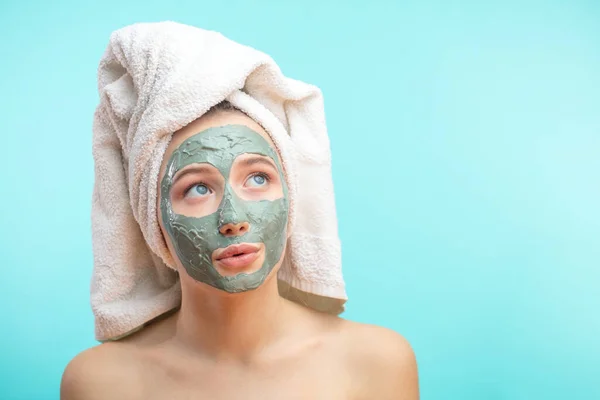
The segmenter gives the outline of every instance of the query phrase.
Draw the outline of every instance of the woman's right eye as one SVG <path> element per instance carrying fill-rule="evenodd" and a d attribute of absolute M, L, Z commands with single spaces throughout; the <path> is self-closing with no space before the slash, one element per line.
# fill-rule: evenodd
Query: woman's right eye
<path fill-rule="evenodd" d="M 204 197 L 208 195 L 213 192 L 204 184 L 199 183 L 201 184 L 196 184 L 189 188 L 185 194 L 186 199 L 187 198 L 191 198 Z"/>

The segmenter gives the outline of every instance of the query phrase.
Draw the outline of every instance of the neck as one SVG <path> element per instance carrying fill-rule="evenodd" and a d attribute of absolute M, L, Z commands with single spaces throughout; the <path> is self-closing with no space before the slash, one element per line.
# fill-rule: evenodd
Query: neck
<path fill-rule="evenodd" d="M 177 317 L 177 328 L 176 339 L 187 348 L 193 348 L 214 359 L 229 358 L 247 360 L 280 334 L 283 321 L 284 300 L 279 296 L 276 276 L 271 276 L 257 289 L 240 293 L 229 293 L 195 281 L 187 275 L 182 274 L 182 305 Z"/>

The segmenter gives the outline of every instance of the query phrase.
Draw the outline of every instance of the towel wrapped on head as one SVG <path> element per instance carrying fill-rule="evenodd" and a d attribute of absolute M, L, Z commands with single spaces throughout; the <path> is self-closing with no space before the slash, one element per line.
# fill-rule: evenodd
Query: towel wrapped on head
<path fill-rule="evenodd" d="M 260 124 L 270 135 L 280 155 L 289 191 L 290 235 L 284 260 L 278 274 L 281 295 L 315 309 L 336 314 L 343 311 L 346 294 L 341 268 L 341 254 L 331 173 L 330 148 L 325 121 L 322 96 L 318 87 L 285 77 L 272 59 L 264 53 L 232 41 L 218 33 L 172 22 L 135 24 L 115 31 L 100 62 L 98 76 L 100 102 L 95 112 L 93 132 L 93 153 L 95 164 L 95 181 L 92 206 L 92 222 L 94 265 L 91 287 L 91 302 L 95 320 L 96 338 L 101 341 L 118 339 L 139 329 L 153 319 L 178 307 L 181 301 L 181 289 L 174 261 L 167 248 L 158 223 L 157 202 L 157 185 L 162 159 L 173 133 L 200 117 L 217 104 L 227 101 Z"/>

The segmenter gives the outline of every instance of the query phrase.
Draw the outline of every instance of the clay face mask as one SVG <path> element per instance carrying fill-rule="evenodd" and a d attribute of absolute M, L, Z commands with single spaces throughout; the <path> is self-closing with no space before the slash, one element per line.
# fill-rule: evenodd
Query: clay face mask
<path fill-rule="evenodd" d="M 187 272 L 192 278 L 227 292 L 241 292 L 254 289 L 263 283 L 269 273 L 281 258 L 287 236 L 286 231 L 288 219 L 288 194 L 282 169 L 275 151 L 262 136 L 248 127 L 241 125 L 229 125 L 224 127 L 210 128 L 186 139 L 173 153 L 168 161 L 165 174 L 161 182 L 161 202 L 160 207 L 163 223 L 179 259 Z M 173 210 L 171 192 L 174 178 L 178 171 L 189 165 L 206 163 L 215 167 L 224 179 L 223 195 L 216 211 L 210 214 L 199 217 L 178 214 Z M 283 197 L 272 200 L 244 200 L 231 187 L 230 176 L 235 159 L 244 154 L 253 154 L 267 157 L 275 164 L 283 190 Z M 215 250 L 242 243 L 264 244 L 264 261 L 261 268 L 251 273 L 239 273 L 234 276 L 223 276 L 214 268 L 212 255 Z M 248 229 L 240 236 L 227 236 L 219 231 L 227 224 L 239 224 L 247 222 Z"/>

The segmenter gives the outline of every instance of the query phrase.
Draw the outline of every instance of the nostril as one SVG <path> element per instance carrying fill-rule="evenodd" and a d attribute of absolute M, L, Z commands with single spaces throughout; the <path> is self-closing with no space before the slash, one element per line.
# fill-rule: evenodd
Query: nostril
<path fill-rule="evenodd" d="M 219 229 L 219 231 L 222 235 L 229 236 L 239 236 L 244 234 L 249 231 L 250 227 L 249 223 L 245 223 L 233 224 L 229 223 Z"/>

